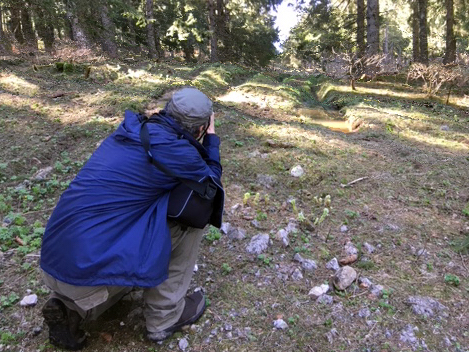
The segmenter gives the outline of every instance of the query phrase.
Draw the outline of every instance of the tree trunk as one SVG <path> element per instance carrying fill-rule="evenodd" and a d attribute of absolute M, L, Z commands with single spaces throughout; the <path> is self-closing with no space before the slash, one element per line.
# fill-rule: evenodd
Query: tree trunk
<path fill-rule="evenodd" d="M 420 58 L 420 53 L 419 30 L 419 7 L 418 0 L 412 0 L 412 16 L 411 20 L 412 26 L 412 44 L 413 62 L 419 62 Z"/>
<path fill-rule="evenodd" d="M 21 4 L 17 3 L 16 4 L 11 6 L 10 9 L 10 29 L 14 36 L 17 42 L 22 45 L 26 42 L 26 41 L 23 34 L 21 26 Z"/>
<path fill-rule="evenodd" d="M 39 37 L 43 40 L 45 49 L 47 53 L 52 53 L 54 49 L 54 28 L 51 22 L 50 17 L 46 15 L 42 8 L 36 6 L 35 11 L 36 17 L 36 26 Z"/>
<path fill-rule="evenodd" d="M 387 56 L 389 53 L 389 48 L 388 31 L 388 26 L 386 23 L 385 32 L 384 42 L 383 49 L 383 53 Z"/>
<path fill-rule="evenodd" d="M 145 15 L 146 15 L 147 27 L 146 25 L 147 33 L 147 43 L 149 51 L 149 55 L 151 59 L 157 59 L 157 52 L 155 42 L 154 20 L 153 13 L 153 0 L 146 0 Z"/>
<path fill-rule="evenodd" d="M 216 27 L 215 20 L 215 7 L 214 0 L 208 0 L 209 12 L 209 26 L 211 35 L 210 42 L 210 48 L 211 46 L 210 55 L 210 61 L 213 62 L 217 62 L 218 60 L 218 40 Z"/>
<path fill-rule="evenodd" d="M 31 18 L 29 10 L 29 5 L 25 3 L 23 8 L 21 10 L 21 23 L 23 34 L 25 38 L 26 43 L 30 49 L 34 50 L 38 49 L 36 36 L 32 25 Z"/>
<path fill-rule="evenodd" d="M 103 27 L 103 30 L 101 34 L 102 38 L 101 39 L 101 44 L 103 51 L 107 53 L 111 58 L 117 58 L 118 54 L 117 46 L 115 40 L 116 33 L 115 26 L 113 22 L 109 16 L 109 9 L 107 3 L 103 2 L 101 5 L 101 9 L 100 13 L 101 23 Z"/>
<path fill-rule="evenodd" d="M 357 0 L 357 40 L 358 52 L 360 58 L 364 55 L 366 49 L 365 42 L 365 7 L 364 0 Z"/>
<path fill-rule="evenodd" d="M 70 0 L 66 0 L 66 15 L 70 26 L 72 37 L 71 39 L 77 43 L 81 47 L 89 47 L 90 43 L 88 38 L 86 34 L 79 21 L 75 11 L 76 11 L 75 4 Z"/>
<path fill-rule="evenodd" d="M 379 0 L 367 0 L 367 53 L 370 55 L 375 55 L 379 53 Z"/>
<path fill-rule="evenodd" d="M 2 12 L 3 10 L 1 6 L 0 8 L 0 53 L 10 53 L 11 51 L 11 45 L 3 29 L 3 16 Z"/>
<path fill-rule="evenodd" d="M 419 62 L 426 64 L 428 64 L 428 52 L 427 29 L 427 0 L 418 0 L 419 4 L 419 40 L 420 58 Z"/>
<path fill-rule="evenodd" d="M 446 64 L 456 61 L 456 42 L 453 29 L 454 23 L 454 13 L 453 0 L 445 0 L 446 11 L 446 50 L 444 59 L 443 63 Z"/>

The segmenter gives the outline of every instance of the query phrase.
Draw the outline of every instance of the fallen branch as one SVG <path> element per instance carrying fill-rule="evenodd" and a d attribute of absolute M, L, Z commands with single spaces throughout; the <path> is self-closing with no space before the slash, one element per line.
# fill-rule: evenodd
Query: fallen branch
<path fill-rule="evenodd" d="M 369 178 L 370 177 L 362 177 L 345 184 L 344 184 L 339 185 L 343 188 L 349 187 L 354 184 L 358 182 Z"/>

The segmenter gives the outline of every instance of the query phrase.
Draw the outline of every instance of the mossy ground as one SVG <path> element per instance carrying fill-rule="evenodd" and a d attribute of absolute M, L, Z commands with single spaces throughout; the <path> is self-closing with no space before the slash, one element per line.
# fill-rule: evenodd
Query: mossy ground
<path fill-rule="evenodd" d="M 408 324 L 419 327 L 417 338 L 423 339 L 431 351 L 466 351 L 469 347 L 468 321 L 469 259 L 467 253 L 457 251 L 458 244 L 469 235 L 469 166 L 469 105 L 463 94 L 453 96 L 448 106 L 438 99 L 428 99 L 417 88 L 399 81 L 358 83 L 353 93 L 347 83 L 307 75 L 255 70 L 234 65 L 189 65 L 144 63 L 117 63 L 92 67 L 90 77 L 85 79 L 82 72 L 56 72 L 54 65 L 36 68 L 24 61 L 14 66 L 6 65 L 0 75 L 0 219 L 13 219 L 13 224 L 0 230 L 0 244 L 3 254 L 0 282 L 1 344 L 8 351 L 53 351 L 47 342 L 47 328 L 34 337 L 33 328 L 42 325 L 40 308 L 47 298 L 47 290 L 41 282 L 38 260 L 41 232 L 59 196 L 99 143 L 121 122 L 124 109 L 153 110 L 162 106 L 165 93 L 183 85 L 195 85 L 215 100 L 216 129 L 222 140 L 221 152 L 226 192 L 226 221 L 247 231 L 247 239 L 233 242 L 223 235 L 216 241 L 204 240 L 199 259 L 199 270 L 194 277 L 194 286 L 203 286 L 211 303 L 197 328 L 176 336 L 160 345 L 150 343 L 144 339 L 143 316 L 127 316 L 140 302 L 122 302 L 96 322 L 87 326 L 90 336 L 87 351 L 157 351 L 178 350 L 177 341 L 182 336 L 187 337 L 190 351 L 411 351 L 411 346 L 399 341 L 400 331 Z M 334 306 L 324 306 L 309 299 L 308 292 L 314 286 L 329 281 L 332 273 L 323 267 L 330 258 L 342 258 L 345 240 L 351 240 L 368 260 L 352 264 L 360 274 L 385 287 L 385 297 L 375 298 L 362 288 L 334 294 Z M 433 297 L 449 308 L 449 318 L 424 319 L 413 314 L 406 301 L 411 294 Z M 352 134 L 335 132 L 315 123 L 314 110 L 335 119 L 358 118 L 364 121 L 359 131 Z M 244 250 L 250 238 L 260 232 L 272 234 L 273 243 L 262 257 L 250 255 Z M 296 282 L 289 275 L 299 265 L 291 260 L 296 252 L 317 262 L 319 268 L 313 273 L 304 273 L 304 279 Z M 290 246 L 285 248 L 274 237 L 292 218 L 302 220 L 298 232 L 290 235 Z M 20 308 L 18 303 L 28 288 L 39 295 L 39 304 L 32 308 Z M 313 199 L 331 195 L 330 213 L 320 224 L 312 225 L 323 213 L 324 206 Z M 33 174 L 48 166 L 54 167 L 45 180 L 32 180 Z M 289 325 L 288 330 L 273 330 L 273 320 L 281 316 Z M 299 178 L 291 177 L 290 169 L 300 164 L 306 172 Z M 358 317 L 357 312 L 364 307 L 370 308 L 371 316 L 366 319 Z M 369 255 L 363 248 L 364 241 L 374 245 L 377 251 Z M 444 277 L 449 274 L 459 277 L 459 286 Z M 363 177 L 367 178 L 348 187 L 340 186 Z M 339 230 L 344 224 L 349 228 L 345 234 Z M 311 114 L 302 114 L 300 109 L 310 109 Z M 445 336 L 451 340 L 451 347 L 444 343 Z M 258 220 L 257 229 L 250 222 Z"/>

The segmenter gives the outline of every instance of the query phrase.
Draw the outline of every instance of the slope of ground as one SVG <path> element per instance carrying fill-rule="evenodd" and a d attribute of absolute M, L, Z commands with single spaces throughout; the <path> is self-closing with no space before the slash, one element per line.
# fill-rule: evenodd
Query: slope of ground
<path fill-rule="evenodd" d="M 141 291 L 136 290 L 97 321 L 87 324 L 89 344 L 84 351 L 339 351 L 469 351 L 468 291 L 469 257 L 459 246 L 469 234 L 469 103 L 456 95 L 448 106 L 426 98 L 415 88 L 395 82 L 360 83 L 354 93 L 343 83 L 306 75 L 256 71 L 233 65 L 156 65 L 151 63 L 96 65 L 87 73 L 87 65 L 70 66 L 67 72 L 57 72 L 56 65 L 35 67 L 25 62 L 6 66 L 0 74 L 0 222 L 0 312 L 0 351 L 52 351 L 39 311 L 49 292 L 42 283 L 38 263 L 42 231 L 59 196 L 99 143 L 121 122 L 124 109 L 151 111 L 164 106 L 165 93 L 184 85 L 195 85 L 215 100 L 217 133 L 221 136 L 226 202 L 223 231 L 207 229 L 192 286 L 205 288 L 209 306 L 199 323 L 159 345 L 145 341 Z M 334 272 L 325 265 L 334 259 L 348 260 L 359 276 L 346 290 L 332 289 Z M 317 123 L 323 119 L 346 120 L 361 126 L 356 133 L 341 134 Z M 259 234 L 268 234 L 267 247 L 256 254 L 248 252 L 252 239 Z M 317 300 L 308 294 L 312 287 L 327 283 L 332 290 Z M 29 293 L 38 294 L 37 306 L 23 308 L 18 302 Z M 281 329 L 275 327 L 282 319 L 286 325 Z"/>

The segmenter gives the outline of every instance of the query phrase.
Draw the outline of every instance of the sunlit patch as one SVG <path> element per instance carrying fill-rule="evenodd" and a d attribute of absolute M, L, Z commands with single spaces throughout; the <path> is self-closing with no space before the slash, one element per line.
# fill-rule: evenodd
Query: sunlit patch
<path fill-rule="evenodd" d="M 469 151 L 469 140 L 466 135 L 459 134 L 459 135 L 452 134 L 450 138 L 445 138 L 438 136 L 432 135 L 419 131 L 406 130 L 401 135 L 412 140 L 434 146 L 448 148 L 457 151 Z"/>
<path fill-rule="evenodd" d="M 15 94 L 20 94 L 29 96 L 33 96 L 39 91 L 39 87 L 35 84 L 29 82 L 24 79 L 12 74 L 4 76 L 0 76 L 0 86 L 2 89 Z"/>

